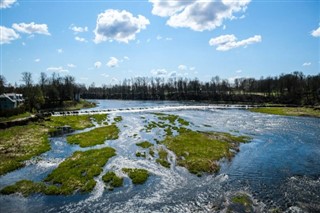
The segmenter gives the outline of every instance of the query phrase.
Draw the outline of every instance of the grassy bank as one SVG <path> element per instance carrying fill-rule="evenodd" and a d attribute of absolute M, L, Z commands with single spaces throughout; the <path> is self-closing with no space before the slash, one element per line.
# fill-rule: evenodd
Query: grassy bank
<path fill-rule="evenodd" d="M 71 144 L 79 144 L 81 148 L 82 147 L 87 147 L 102 144 L 107 140 L 114 140 L 118 138 L 119 131 L 118 127 L 114 124 L 113 123 L 112 125 L 101 127 L 91 130 L 91 131 L 73 135 L 67 137 L 67 142 Z"/>
<path fill-rule="evenodd" d="M 83 116 L 78 116 L 50 117 L 50 120 L 38 123 L 34 123 L 23 126 L 19 126 L 11 127 L 6 129 L 0 130 L 0 158 L 1 162 L 0 167 L 0 175 L 4 174 L 24 166 L 24 161 L 28 160 L 35 156 L 39 155 L 51 149 L 48 138 L 48 133 L 55 130 L 58 126 L 70 125 L 74 129 L 78 130 L 87 128 L 93 126 L 90 119 L 90 116 L 86 115 Z"/>
<path fill-rule="evenodd" d="M 20 114 L 9 117 L 0 117 L 0 122 L 9 122 L 15 120 L 27 118 L 31 116 L 32 114 L 30 112 L 26 112 L 21 114 Z"/>
<path fill-rule="evenodd" d="M 170 164 L 167 159 L 168 158 L 168 154 L 167 151 L 162 148 L 160 148 L 159 152 L 158 150 L 159 158 L 155 161 L 158 163 L 167 168 L 170 168 Z"/>
<path fill-rule="evenodd" d="M 262 113 L 279 115 L 288 116 L 303 116 L 316 117 L 320 117 L 320 110 L 312 109 L 314 108 L 298 107 L 262 107 L 260 108 L 256 108 L 248 109 L 252 112 L 257 112 Z"/>
<path fill-rule="evenodd" d="M 248 141 L 250 139 L 246 137 L 241 137 L 233 136 L 229 134 L 225 133 L 217 133 L 219 132 L 211 133 L 196 132 L 187 130 L 182 132 L 178 136 L 174 137 L 167 137 L 162 143 L 175 153 L 177 157 L 177 161 L 178 165 L 185 167 L 192 173 L 201 175 L 201 173 L 206 172 L 210 173 L 219 171 L 219 166 L 217 163 L 220 159 L 225 158 L 232 158 L 235 152 L 230 150 L 238 150 L 239 143 Z"/>
<path fill-rule="evenodd" d="M 113 188 L 120 187 L 123 185 L 123 179 L 122 177 L 118 177 L 113 171 L 109 171 L 104 175 L 102 176 L 102 180 L 106 183 L 108 188 L 110 189 L 108 190 L 113 190 Z"/>
<path fill-rule="evenodd" d="M 0 191 L 3 194 L 21 193 L 25 196 L 36 193 L 42 193 L 50 195 L 60 195 L 58 194 L 68 195 L 73 194 L 75 191 L 86 192 L 92 191 L 96 183 L 94 177 L 99 175 L 102 171 L 102 168 L 107 162 L 111 157 L 115 156 L 115 150 L 111 148 L 107 147 L 101 149 L 95 150 L 91 150 L 83 152 L 77 151 L 70 157 L 63 162 L 50 174 L 45 178 L 44 182 L 40 182 L 36 183 L 28 180 L 24 180 L 20 181 L 13 185 L 6 187 Z"/>
<path fill-rule="evenodd" d="M 4 174 L 24 166 L 24 161 L 47 151 L 50 150 L 50 146 L 47 135 L 48 129 L 42 126 L 34 124 L 31 124 L 26 126 L 19 126 L 8 128 L 9 129 L 0 130 L 0 161 L 1 159 L 0 168 L 0 175 Z"/>

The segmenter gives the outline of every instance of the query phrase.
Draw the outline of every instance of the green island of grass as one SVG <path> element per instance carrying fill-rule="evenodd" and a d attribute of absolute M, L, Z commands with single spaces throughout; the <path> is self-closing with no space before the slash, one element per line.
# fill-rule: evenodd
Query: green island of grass
<path fill-rule="evenodd" d="M 117 122 L 117 123 L 122 121 L 123 120 L 122 116 L 118 116 L 114 118 L 114 121 Z"/>
<path fill-rule="evenodd" d="M 180 135 L 173 137 L 167 137 L 162 143 L 175 153 L 177 157 L 177 161 L 178 165 L 182 166 L 187 168 L 191 173 L 201 175 L 201 173 L 206 172 L 211 173 L 216 172 L 220 169 L 217 161 L 225 157 L 231 159 L 234 155 L 234 151 L 230 150 L 238 150 L 239 143 L 247 142 L 249 138 L 245 136 L 233 136 L 227 133 L 221 133 L 217 132 L 211 133 L 200 132 L 196 132 L 189 130 L 180 131 Z"/>
<path fill-rule="evenodd" d="M 13 185 L 6 187 L 0 191 L 1 194 L 7 194 L 20 193 L 25 196 L 37 193 L 43 193 L 49 195 L 68 195 L 72 194 L 77 191 L 84 192 L 90 192 L 94 188 L 96 183 L 94 177 L 99 175 L 102 171 L 102 168 L 107 162 L 111 157 L 115 156 L 115 149 L 108 147 L 100 149 L 90 150 L 83 152 L 79 151 L 75 152 L 72 156 L 68 158 L 63 162 L 50 174 L 44 179 L 44 182 L 33 182 L 29 180 L 22 180 L 18 182 Z"/>
<path fill-rule="evenodd" d="M 153 144 L 147 141 L 142 141 L 144 142 L 137 143 L 136 145 L 145 149 L 148 148 L 152 147 L 153 145 Z"/>
<path fill-rule="evenodd" d="M 242 211 L 240 212 L 253 212 L 253 202 L 249 196 L 243 193 L 238 193 L 238 194 L 233 196 L 231 199 L 232 205 L 229 206 L 227 212 L 234 212 L 234 210 L 238 210 L 238 212 L 240 208 Z"/>
<path fill-rule="evenodd" d="M 162 148 L 160 148 L 159 152 L 158 150 L 159 157 L 156 161 L 156 162 L 161 164 L 163 166 L 167 168 L 170 168 L 170 164 L 171 165 L 168 161 L 167 158 L 168 154 L 166 150 Z"/>
<path fill-rule="evenodd" d="M 146 153 L 144 152 L 136 152 L 136 157 L 141 157 L 146 158 Z"/>
<path fill-rule="evenodd" d="M 113 190 L 113 188 L 120 187 L 123 185 L 123 179 L 122 177 L 118 177 L 115 173 L 115 172 L 112 171 L 108 171 L 105 175 L 102 176 L 102 180 L 108 185 L 109 189 L 109 190 Z"/>
<path fill-rule="evenodd" d="M 81 148 L 82 147 L 87 147 L 102 144 L 107 140 L 114 140 L 118 138 L 119 131 L 118 127 L 114 124 L 111 125 L 97 128 L 90 131 L 68 136 L 67 138 L 67 142 L 71 144 L 79 144 Z"/>
<path fill-rule="evenodd" d="M 108 114 L 94 114 L 96 115 L 92 115 L 92 117 L 97 123 L 101 125 L 102 124 L 106 123 L 107 115 Z"/>
<path fill-rule="evenodd" d="M 254 108 L 248 109 L 252 112 L 257 112 L 262 113 L 279 115 L 288 116 L 303 116 L 316 117 L 320 117 L 320 110 L 318 109 L 303 107 L 262 107 L 258 108 Z"/>
<path fill-rule="evenodd" d="M 123 168 L 122 171 L 128 174 L 129 178 L 131 179 L 133 184 L 142 184 L 146 182 L 149 176 L 149 175 L 148 171 L 144 169 L 130 168 Z"/>
<path fill-rule="evenodd" d="M 90 121 L 91 115 L 77 115 L 75 116 L 54 116 L 50 117 L 50 121 L 45 122 L 45 125 L 51 129 L 55 129 L 56 127 L 68 125 L 69 126 L 73 129 L 76 130 L 80 130 L 94 126 L 91 121 L 91 119 Z"/>

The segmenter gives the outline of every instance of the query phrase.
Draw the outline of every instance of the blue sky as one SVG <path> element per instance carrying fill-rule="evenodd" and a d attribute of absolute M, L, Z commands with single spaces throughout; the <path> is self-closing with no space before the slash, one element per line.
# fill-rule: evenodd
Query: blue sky
<path fill-rule="evenodd" d="M 231 80 L 237 77 L 250 77 L 259 78 L 297 71 L 301 71 L 306 75 L 314 75 L 320 72 L 320 1 L 252 1 L 248 0 L 236 1 L 219 0 L 213 1 L 203 0 L 173 1 L 153 0 L 111 1 L 107 0 L 89 1 L 55 0 L 37 1 L 1 0 L 1 37 L 0 41 L 1 55 L 1 72 L 10 84 L 21 83 L 21 72 L 31 72 L 36 83 L 42 71 L 49 76 L 56 71 L 60 76 L 69 75 L 75 76 L 77 82 L 89 85 L 93 82 L 97 85 L 117 83 L 125 78 L 141 76 L 146 77 L 178 77 L 197 78 L 203 81 L 208 81 L 215 75 Z"/>

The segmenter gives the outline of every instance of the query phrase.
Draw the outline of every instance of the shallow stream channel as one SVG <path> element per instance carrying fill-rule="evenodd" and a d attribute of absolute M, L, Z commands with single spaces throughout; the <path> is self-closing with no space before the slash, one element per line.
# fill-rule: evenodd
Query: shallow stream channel
<path fill-rule="evenodd" d="M 76 151 L 83 151 L 108 147 L 115 149 L 116 155 L 109 159 L 100 175 L 93 177 L 96 182 L 94 189 L 90 192 L 84 193 L 77 192 L 72 195 L 46 195 L 38 193 L 25 197 L 19 194 L 0 195 L 0 213 L 19 212 L 180 212 L 315 212 L 320 212 L 320 119 L 308 117 L 291 117 L 254 113 L 240 107 L 197 105 L 193 103 L 171 102 L 155 102 L 99 100 L 96 108 L 82 110 L 78 113 L 107 113 L 107 122 L 111 122 L 117 117 L 121 116 L 122 120 L 115 122 L 119 130 L 119 138 L 112 140 L 106 140 L 103 144 L 82 148 L 78 145 L 67 144 L 66 138 L 69 134 L 50 138 L 51 150 L 27 161 L 25 167 L 0 176 L 0 189 L 25 179 L 37 182 L 44 179 L 66 159 Z M 165 139 L 167 133 L 164 128 L 158 127 L 147 129 L 148 124 L 153 121 L 158 122 L 158 113 L 169 115 L 176 115 L 189 123 L 187 128 L 193 131 L 210 132 L 224 132 L 236 136 L 245 136 L 251 139 L 246 143 L 241 143 L 233 157 L 229 159 L 223 158 L 218 162 L 220 168 L 217 172 L 197 174 L 193 174 L 184 167 L 178 165 L 175 153 L 159 142 Z M 122 168 L 140 168 L 148 171 L 149 177 L 145 183 L 134 185 Z M 155 150 L 164 149 L 167 153 L 168 168 L 157 162 L 158 152 L 153 155 L 146 149 L 136 145 L 144 140 L 152 143 Z M 123 177 L 123 186 L 109 190 L 101 177 L 108 171 L 114 171 L 118 176 Z M 95 127 L 71 133 L 71 135 L 89 131 L 101 125 L 94 122 Z M 172 130 L 172 137 L 179 135 L 178 131 Z M 137 156 L 137 152 L 145 153 L 145 157 Z"/>

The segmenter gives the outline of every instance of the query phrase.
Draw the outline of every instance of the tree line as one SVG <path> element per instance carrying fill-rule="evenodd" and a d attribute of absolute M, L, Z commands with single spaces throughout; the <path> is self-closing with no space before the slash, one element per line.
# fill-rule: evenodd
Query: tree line
<path fill-rule="evenodd" d="M 268 103 L 294 105 L 320 105 L 320 74 L 306 76 L 301 72 L 295 72 L 288 74 L 282 74 L 278 76 L 257 79 L 251 78 L 238 78 L 231 82 L 218 76 L 213 77 L 208 81 L 199 81 L 198 79 L 176 78 L 171 78 L 167 79 L 158 77 L 138 77 L 124 80 L 118 84 L 97 86 L 93 83 L 87 87 L 83 84 L 78 84 L 73 76 L 60 76 L 54 72 L 50 77 L 45 73 L 41 73 L 39 79 L 35 82 L 30 72 L 23 72 L 21 78 L 21 84 L 14 86 L 6 83 L 5 77 L 0 75 L 0 94 L 11 92 L 22 93 L 26 99 L 25 106 L 27 111 L 37 110 L 62 106 L 66 101 L 78 101 L 79 97 L 86 99 L 111 99 L 134 100 L 166 100 L 197 101 L 205 101 L 231 103 L 249 103 L 253 104 Z"/>

